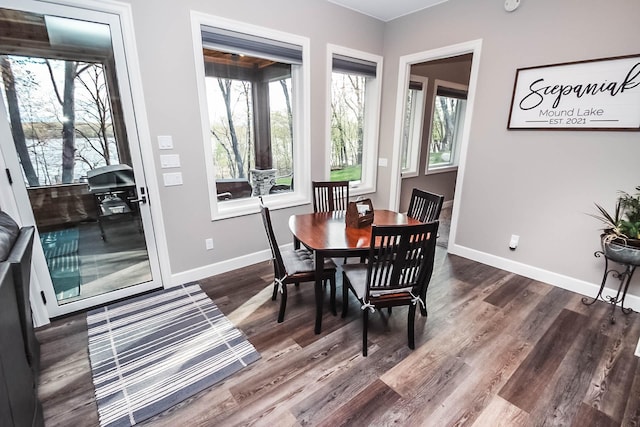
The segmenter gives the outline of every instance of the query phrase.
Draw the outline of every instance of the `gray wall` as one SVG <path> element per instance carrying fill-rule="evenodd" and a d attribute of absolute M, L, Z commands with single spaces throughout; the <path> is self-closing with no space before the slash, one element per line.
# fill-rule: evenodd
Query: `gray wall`
<path fill-rule="evenodd" d="M 271 0 L 267 1 L 235 0 L 204 1 L 190 0 L 154 2 L 155 1 L 131 1 L 149 125 L 155 156 L 156 167 L 160 176 L 152 178 L 159 187 L 171 269 L 173 275 L 268 249 L 265 233 L 259 215 L 249 215 L 221 221 L 211 221 L 197 90 L 191 29 L 190 10 L 196 11 L 291 33 L 310 38 L 311 50 L 311 153 L 313 159 L 324 158 L 326 111 L 326 44 L 331 43 L 375 54 L 382 54 L 384 26 L 381 22 L 340 7 L 323 0 Z M 184 185 L 176 187 L 163 187 L 156 139 L 158 135 L 172 135 L 175 148 L 172 152 L 180 155 Z M 281 244 L 293 241 L 286 221 L 291 213 L 312 211 L 311 204 L 296 208 L 276 211 L 272 213 L 275 230 Z M 325 175 L 320 162 L 312 162 L 312 179 L 320 179 Z M 213 238 L 215 249 L 207 252 L 203 240 L 208 237 Z"/>
<path fill-rule="evenodd" d="M 467 1 L 452 0 L 394 21 L 385 26 L 385 83 L 383 97 L 380 155 L 390 157 L 393 149 L 394 105 L 398 57 L 482 38 L 479 74 L 466 163 L 459 200 L 456 244 L 484 258 L 504 259 L 542 274 L 549 273 L 559 281 L 567 279 L 593 284 L 600 283 L 604 262 L 592 255 L 599 247 L 599 223 L 585 213 L 594 212 L 594 200 L 612 208 L 618 190 L 633 191 L 640 182 L 640 140 L 638 132 L 582 131 L 510 131 L 506 129 L 516 68 L 640 53 L 638 42 L 640 38 L 640 2 L 625 0 L 600 1 L 592 0 L 558 2 L 551 0 L 526 1 L 513 13 L 506 13 L 501 2 L 490 0 Z M 378 191 L 380 195 L 389 194 L 390 170 L 380 168 Z M 511 233 L 520 235 L 520 246 L 514 253 L 507 246 Z M 635 277 L 630 292 L 640 296 L 640 277 Z"/>

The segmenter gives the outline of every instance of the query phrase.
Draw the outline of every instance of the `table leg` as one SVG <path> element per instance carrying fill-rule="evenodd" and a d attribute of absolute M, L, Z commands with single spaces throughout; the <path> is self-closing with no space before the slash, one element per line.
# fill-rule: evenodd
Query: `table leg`
<path fill-rule="evenodd" d="M 322 284 L 322 275 L 324 264 L 324 255 L 321 251 L 315 250 L 315 269 L 316 273 L 315 286 L 316 313 L 315 328 L 315 334 L 321 334 L 323 307 L 323 302 L 324 296 Z"/>

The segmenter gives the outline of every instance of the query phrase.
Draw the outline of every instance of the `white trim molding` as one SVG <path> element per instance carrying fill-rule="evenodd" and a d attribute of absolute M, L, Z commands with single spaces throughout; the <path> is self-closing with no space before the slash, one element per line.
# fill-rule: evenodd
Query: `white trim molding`
<path fill-rule="evenodd" d="M 493 255 L 456 244 L 450 238 L 448 248 L 450 254 L 456 255 L 526 277 L 558 287 L 566 290 L 593 298 L 599 291 L 600 285 L 581 280 L 501 257 Z M 625 305 L 635 311 L 640 311 L 640 297 L 634 295 L 626 294 Z M 602 297 L 615 297 L 618 289 L 604 288 Z"/>
<path fill-rule="evenodd" d="M 263 250 L 227 260 L 178 273 L 172 275 L 170 283 L 165 283 L 166 288 L 178 286 L 182 284 L 195 281 L 252 265 L 261 262 L 273 259 L 270 250 Z M 280 246 L 281 250 L 289 250 L 293 249 L 293 243 Z"/>

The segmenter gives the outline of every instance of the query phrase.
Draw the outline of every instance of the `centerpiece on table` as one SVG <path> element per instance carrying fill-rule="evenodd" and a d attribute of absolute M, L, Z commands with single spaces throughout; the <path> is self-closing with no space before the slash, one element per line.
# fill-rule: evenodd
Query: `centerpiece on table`
<path fill-rule="evenodd" d="M 604 226 L 601 236 L 602 248 L 606 257 L 616 262 L 625 264 L 640 265 L 640 187 L 638 185 L 636 194 L 630 194 L 620 190 L 613 213 L 611 213 L 597 203 L 595 204 L 601 215 L 591 215 L 603 222 Z"/>

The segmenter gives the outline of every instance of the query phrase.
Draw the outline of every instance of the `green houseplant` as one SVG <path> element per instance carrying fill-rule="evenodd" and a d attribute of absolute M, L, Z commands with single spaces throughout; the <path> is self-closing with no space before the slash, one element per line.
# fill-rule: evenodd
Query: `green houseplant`
<path fill-rule="evenodd" d="M 615 261 L 637 265 L 640 265 L 640 187 L 638 185 L 636 194 L 630 194 L 626 192 L 620 191 L 616 203 L 615 210 L 611 213 L 597 203 L 595 204 L 599 212 L 599 215 L 591 215 L 603 222 L 604 226 L 601 238 L 603 250 L 606 256 Z"/>

